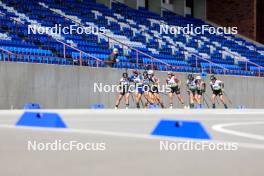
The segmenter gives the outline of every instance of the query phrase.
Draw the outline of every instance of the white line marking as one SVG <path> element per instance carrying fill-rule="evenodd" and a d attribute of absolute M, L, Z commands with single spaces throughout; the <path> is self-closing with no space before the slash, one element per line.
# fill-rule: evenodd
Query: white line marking
<path fill-rule="evenodd" d="M 34 128 L 28 127 L 17 127 L 13 125 L 0 125 L 0 128 L 5 128 L 23 130 L 30 130 L 35 131 L 33 130 L 44 131 L 57 132 L 70 133 L 89 134 L 99 135 L 108 136 L 122 137 L 129 138 L 143 139 L 150 140 L 159 140 L 182 141 L 190 140 L 198 142 L 200 141 L 204 141 L 206 140 L 202 140 L 183 138 L 177 138 L 167 137 L 153 136 L 149 134 L 141 134 L 131 133 L 121 132 L 101 131 L 96 130 L 76 129 L 70 129 L 72 128 L 65 129 L 45 128 L 38 128 L 32 127 Z M 264 145 L 261 144 L 247 143 L 233 142 L 233 143 L 237 143 L 240 147 L 251 149 L 257 149 L 264 150 Z M 232 143 L 231 141 L 209 140 L 211 141 L 208 142 L 217 143 L 222 143 L 226 142 L 228 143 Z"/>
<path fill-rule="evenodd" d="M 259 135 L 255 134 L 247 133 L 239 131 L 230 130 L 228 129 L 224 129 L 224 127 L 237 126 L 254 125 L 264 124 L 264 122 L 239 122 L 237 123 L 233 123 L 221 124 L 213 125 L 212 128 L 214 130 L 220 132 L 229 134 L 238 136 L 248 138 L 257 140 L 264 141 L 264 136 Z"/>
<path fill-rule="evenodd" d="M 161 117 L 154 118 L 156 117 L 150 118 L 130 118 L 124 117 L 126 118 L 110 118 L 112 117 L 103 118 L 105 117 L 101 118 L 101 117 L 96 119 L 92 118 L 82 119 L 74 118 L 76 119 L 62 118 L 66 121 L 73 122 L 98 122 L 96 121 L 101 122 L 101 121 L 106 122 L 116 121 L 120 122 L 133 121 L 139 121 L 137 122 L 146 121 L 158 121 L 162 119 L 175 120 L 179 120 L 198 121 L 224 121 L 228 120 L 229 121 L 233 120 L 235 121 L 239 120 L 244 121 L 250 121 L 263 120 L 263 118 L 225 118 L 221 117 L 215 118 L 217 117 L 201 118 L 191 118 L 187 116 L 178 116 L 173 117 L 159 118 Z M 163 115 L 162 117 L 164 117 Z M 1 122 L 1 118 L 0 120 Z"/>
<path fill-rule="evenodd" d="M 56 112 L 61 114 L 62 115 L 81 115 L 86 114 L 90 116 L 99 115 L 114 115 L 127 114 L 140 115 L 144 114 L 151 115 L 161 115 L 165 114 L 170 115 L 168 114 L 177 115 L 206 115 L 217 114 L 221 115 L 225 114 L 236 115 L 263 115 L 264 113 L 264 109 L 242 109 L 244 110 L 236 109 L 227 109 L 229 110 L 221 109 L 213 109 L 215 110 L 209 109 L 194 109 L 196 110 L 188 109 L 190 110 L 182 109 L 175 109 L 171 110 L 167 109 L 161 109 L 163 110 L 158 109 L 154 110 L 144 109 L 139 110 L 135 109 L 131 109 L 127 110 L 123 109 L 116 110 L 110 109 L 99 110 L 83 109 L 42 109 L 38 110 L 28 110 L 26 111 L 37 112 Z M 21 114 L 26 110 L 0 110 L 0 115 L 17 114 Z"/>

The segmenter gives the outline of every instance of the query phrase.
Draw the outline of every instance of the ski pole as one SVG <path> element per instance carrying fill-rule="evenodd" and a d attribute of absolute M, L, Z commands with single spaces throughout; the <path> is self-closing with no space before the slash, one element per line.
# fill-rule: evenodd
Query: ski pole
<path fill-rule="evenodd" d="M 205 98 L 204 93 L 203 95 L 203 101 L 206 103 L 207 107 L 208 109 L 209 107 L 209 105 L 206 99 Z"/>
<path fill-rule="evenodd" d="M 223 92 L 230 104 L 233 105 L 233 104 L 228 95 L 226 94 L 228 93 Z"/>

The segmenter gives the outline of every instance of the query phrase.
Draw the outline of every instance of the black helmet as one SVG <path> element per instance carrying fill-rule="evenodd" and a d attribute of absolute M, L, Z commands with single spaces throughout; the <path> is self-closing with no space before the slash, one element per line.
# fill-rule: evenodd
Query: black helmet
<path fill-rule="evenodd" d="M 133 70 L 133 74 L 137 74 L 135 75 L 139 74 L 138 70 Z"/>
<path fill-rule="evenodd" d="M 128 77 L 128 73 L 124 73 L 122 74 L 124 78 L 127 78 Z"/>
<path fill-rule="evenodd" d="M 148 74 L 147 70 L 146 72 L 145 70 L 143 73 L 143 76 L 147 76 Z"/>
<path fill-rule="evenodd" d="M 188 74 L 187 78 L 190 79 L 194 79 L 194 78 L 193 74 Z"/>
<path fill-rule="evenodd" d="M 210 78 L 210 80 L 216 80 L 216 78 L 213 74 Z"/>

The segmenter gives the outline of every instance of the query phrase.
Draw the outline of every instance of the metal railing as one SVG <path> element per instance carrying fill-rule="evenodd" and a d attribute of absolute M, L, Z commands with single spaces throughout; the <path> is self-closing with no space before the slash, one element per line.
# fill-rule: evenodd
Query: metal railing
<path fill-rule="evenodd" d="M 111 37 L 106 35 L 107 34 L 103 34 L 99 33 L 102 35 L 108 38 L 108 41 L 109 43 L 111 39 L 112 40 L 121 44 L 123 49 L 125 46 L 133 51 L 137 52 L 136 53 L 136 63 L 138 66 L 139 54 L 139 53 L 151 59 L 152 60 L 151 65 L 152 69 L 154 68 L 153 66 L 153 62 L 154 60 L 160 62 L 160 63 L 165 65 L 165 66 L 173 68 L 174 67 L 180 67 L 178 66 L 173 66 L 165 62 L 150 55 L 139 50 L 129 46 L 120 41 L 117 40 Z M 224 70 L 224 74 L 226 70 L 228 70 L 229 69 L 223 67 L 218 64 L 214 63 L 213 62 L 201 57 L 197 55 L 196 54 L 196 58 L 199 58 L 204 61 L 210 63 L 210 65 L 214 65 Z M 83 27 L 85 27 L 85 26 L 77 21 L 67 17 L 67 16 L 62 15 L 56 12 L 51 10 L 52 12 L 62 16 L 67 19 L 71 20 L 76 23 Z M 196 64 L 196 69 L 198 68 L 198 64 Z M 212 70 L 213 70 L 211 67 L 210 71 L 212 74 Z M 129 26 L 131 25 L 127 23 Z M 188 52 L 190 51 L 184 50 Z M 194 53 L 193 55 L 195 55 Z"/>
<path fill-rule="evenodd" d="M 79 58 L 79 60 L 76 60 L 72 58 L 63 57 L 49 56 L 40 55 L 24 54 L 20 54 L 6 50 L 0 47 L 0 54 L 1 58 L 0 61 L 7 62 L 20 62 L 31 63 L 48 64 L 67 65 L 80 66 L 101 67 L 105 67 L 107 63 L 107 61 L 99 60 L 101 59 L 96 59 L 96 57 L 92 56 L 87 53 L 80 51 L 81 54 L 82 52 L 84 56 L 86 53 L 89 58 L 87 59 L 83 59 Z M 183 71 L 180 69 L 186 69 L 187 67 L 187 66 L 172 66 L 168 64 L 164 65 L 166 69 L 164 70 L 169 71 Z M 192 73 L 197 71 L 201 72 L 203 70 L 200 68 L 196 69 L 192 68 Z M 126 62 L 128 63 L 125 64 L 128 64 L 131 69 L 132 67 L 133 63 Z M 211 69 L 211 72 L 214 73 L 216 69 Z M 148 64 L 146 64 L 143 68 L 147 68 Z M 159 65 L 155 65 L 154 63 L 154 66 L 161 66 Z M 187 68 L 191 68 L 192 67 L 189 67 Z"/>
<path fill-rule="evenodd" d="M 154 65 L 153 62 L 156 61 L 168 67 L 173 67 L 173 66 L 165 62 L 150 55 L 137 49 L 130 46 L 118 40 L 103 33 L 98 33 L 98 34 L 103 36 L 107 38 L 108 40 L 108 44 L 110 47 L 110 42 L 111 40 L 116 42 L 120 44 L 120 46 L 121 44 L 123 51 L 125 47 L 131 50 L 131 51 L 135 51 L 136 53 L 136 65 L 139 65 L 139 54 L 141 54 L 146 57 L 148 57 L 151 61 L 152 65 L 151 63 L 151 68 L 154 69 Z M 82 27 L 84 27 L 86 26 L 81 23 L 75 20 L 64 15 L 60 14 L 53 10 L 49 9 L 51 11 L 54 13 L 63 17 L 66 19 L 70 20 L 75 23 Z"/>
<path fill-rule="evenodd" d="M 91 59 L 83 60 L 75 60 L 72 58 L 65 58 L 53 56 L 36 55 L 28 54 L 20 54 L 13 52 L 7 50 L 0 47 L 0 51 L 1 59 L 0 61 L 17 62 L 22 62 L 37 63 L 50 64 L 69 65 L 78 65 L 91 66 L 98 67 L 102 66 L 105 62 L 87 53 L 80 51 L 82 53 L 87 54 L 87 56 Z"/>
<path fill-rule="evenodd" d="M 216 66 L 222 69 L 223 69 L 224 75 L 228 69 L 224 67 L 219 64 L 213 62 L 198 55 L 194 53 L 192 53 L 190 54 L 196 57 L 196 61 L 195 68 L 197 69 L 199 67 L 198 62 L 198 58 L 203 61 L 207 62 L 210 64 L 210 68 L 209 70 L 211 74 L 213 72 L 212 65 Z M 156 36 L 152 36 L 158 40 L 162 40 L 162 39 Z M 129 23 L 123 22 L 128 25 L 129 25 L 130 29 L 131 27 L 131 25 Z M 171 45 L 173 44 L 167 43 L 171 46 L 173 46 L 178 47 L 175 45 Z M 187 50 L 183 50 L 186 52 L 191 53 Z M 145 31 L 141 31 L 145 34 L 147 33 Z M 163 22 L 159 20 L 160 22 L 161 23 L 166 24 L 164 23 Z M 117 1 L 112 1 L 115 2 L 120 3 Z M 169 10 L 165 8 L 163 8 L 166 10 Z"/>
<path fill-rule="evenodd" d="M 238 58 L 238 59 L 236 60 L 245 62 L 245 70 L 248 71 L 248 65 L 250 64 L 256 66 L 258 69 L 258 75 L 260 78 L 261 74 L 261 68 L 264 68 L 264 67 L 256 63 L 251 61 L 248 59 L 246 59 L 242 57 L 237 54 L 230 52 L 226 50 L 224 51 L 232 55 L 235 59 Z M 253 72 L 255 72 L 254 70 Z"/>
<path fill-rule="evenodd" d="M 186 68 L 186 66 L 174 66 L 154 57 L 148 54 L 130 46 L 124 43 L 104 34 L 100 34 L 108 38 L 108 43 L 111 40 L 121 44 L 123 49 L 126 47 L 130 49 L 131 50 L 136 52 L 136 65 L 142 68 L 144 64 L 139 62 L 139 54 L 141 54 L 151 60 L 151 68 L 153 69 L 158 66 L 162 65 L 166 67 L 166 70 L 170 70 L 180 68 Z M 95 60 L 97 68 L 101 63 L 106 63 L 109 61 L 104 61 L 92 55 L 77 48 L 57 39 L 52 38 L 55 40 L 55 41 L 63 45 L 63 58 L 67 60 L 66 53 L 66 48 L 68 47 L 74 50 L 79 53 L 79 65 L 82 66 L 84 62 L 86 65 L 88 61 L 85 60 L 83 63 L 83 55 L 85 55 Z M 222 66 L 204 58 L 200 56 L 190 52 L 186 50 L 184 50 L 184 51 L 189 53 L 194 56 L 195 56 L 196 60 L 196 67 L 195 65 L 196 70 L 198 69 L 202 70 L 201 66 L 199 66 L 198 61 L 198 59 L 209 63 L 210 67 L 209 72 L 211 73 L 215 72 L 215 69 L 211 67 L 214 66 L 221 68 L 223 71 L 224 75 L 228 69 Z M 8 60 L 11 60 L 11 55 L 13 55 L 19 58 L 32 57 L 38 58 L 40 57 L 45 58 L 43 57 L 50 58 L 58 58 L 60 57 L 48 56 L 40 56 L 20 54 L 16 54 L 5 50 L 0 48 L 0 50 L 1 50 L 8 54 Z M 62 16 L 67 19 L 69 19 L 83 27 L 85 27 L 85 26 L 77 21 L 74 20 L 65 16 L 51 10 L 52 12 Z M 71 63 L 75 63 L 73 58 Z M 259 70 L 259 77 L 260 75 L 260 68 Z M 159 65 L 155 63 L 155 62 L 159 63 Z M 260 65 L 255 64 L 258 66 Z M 133 63 L 128 63 L 131 64 Z"/>
<path fill-rule="evenodd" d="M 223 50 L 227 52 L 227 53 L 231 53 L 229 54 L 233 55 L 234 58 L 239 58 L 240 61 L 244 61 L 246 65 L 245 67 L 245 71 L 248 71 L 248 64 L 251 64 L 257 67 L 258 68 L 258 72 L 257 74 L 260 78 L 261 74 L 261 68 L 264 68 L 264 67 L 256 63 L 249 60 L 245 59 L 238 55 L 233 53 L 226 50 Z M 173 13 L 176 15 L 180 16 L 182 15 L 177 14 L 166 8 L 163 8 L 163 9 Z M 256 47 L 254 51 L 256 52 Z M 202 57 L 199 59 L 203 59 Z M 163 23 L 162 21 L 159 22 Z M 254 70 L 253 72 L 255 72 Z"/>

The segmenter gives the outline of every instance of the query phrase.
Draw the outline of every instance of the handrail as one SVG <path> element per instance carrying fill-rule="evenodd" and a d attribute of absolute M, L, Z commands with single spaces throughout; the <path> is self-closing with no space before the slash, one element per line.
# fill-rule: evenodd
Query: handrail
<path fill-rule="evenodd" d="M 247 60 L 238 55 L 233 53 L 226 50 L 225 51 L 233 55 L 234 56 L 238 57 L 246 62 L 251 63 L 253 65 L 254 65 L 259 68 L 264 68 L 264 67 L 256 63 L 249 60 Z M 175 14 L 176 15 L 183 16 L 178 14 L 174 12 L 173 12 L 170 10 L 166 8 L 162 7 L 164 9 Z M 166 24 L 164 23 L 160 20 L 159 19 L 160 23 Z M 246 71 L 249 71 L 247 69 L 247 65 L 246 67 Z M 222 35 L 223 37 L 225 36 L 223 35 Z M 201 59 L 203 59 L 202 57 Z"/>
<path fill-rule="evenodd" d="M 51 58 L 56 58 L 60 59 L 60 65 L 62 62 L 63 57 L 51 56 L 42 56 L 27 54 L 19 54 L 11 52 L 0 47 L 0 55 L 2 55 L 3 61 L 11 61 L 11 55 L 15 56 L 16 59 L 15 62 L 19 61 L 18 58 L 19 58 L 24 61 L 21 62 L 29 62 L 30 58 L 41 58 L 43 59 L 42 62 L 39 62 L 37 61 L 33 63 L 45 63 L 44 59 L 42 58 L 48 58 L 48 60 L 46 64 L 50 64 L 50 62 L 49 62 Z M 187 66 L 172 66 L 171 69 L 187 68 Z M 96 67 L 99 67 L 98 62 L 106 62 L 104 61 L 96 60 Z M 6 60 L 3 53 L 5 53 L 9 56 L 8 57 Z M 88 59 L 86 62 L 88 64 L 83 66 L 90 66 L 89 61 Z M 74 60 L 70 60 L 72 61 L 72 65 L 75 65 Z M 166 68 L 167 72 L 169 70 L 168 65 Z M 127 64 L 133 65 L 133 63 L 131 63 L 127 62 Z M 71 64 L 67 64 L 67 62 L 66 60 L 66 65 L 69 65 Z M 67 58 L 63 58 L 65 59 L 67 60 Z M 146 64 L 145 66 L 147 66 Z"/>
<path fill-rule="evenodd" d="M 62 63 L 62 57 L 52 56 L 42 56 L 27 54 L 19 54 L 11 52 L 0 47 L 0 55 L 2 50 L 2 56 L 3 56 L 3 52 L 6 53 L 7 53 L 8 57 L 7 61 L 10 61 L 11 59 L 10 55 L 11 56 L 12 55 L 16 57 L 16 59 L 20 58 L 24 60 L 22 61 L 28 60 L 28 62 L 31 57 L 38 58 L 48 58 L 48 63 L 51 58 L 55 59 L 53 58 L 58 58 L 60 59 L 60 63 Z M 175 69 L 180 68 L 186 68 L 186 66 L 172 66 L 172 70 L 174 67 Z M 99 67 L 98 63 L 101 62 L 108 62 L 106 61 L 100 60 L 96 60 L 96 66 Z M 74 60 L 72 60 L 72 65 L 74 65 Z M 131 65 L 130 66 L 134 63 L 126 63 Z M 3 57 L 4 59 L 5 62 L 7 60 Z M 44 63 L 44 60 L 42 60 L 42 63 Z M 166 69 L 168 70 L 168 65 Z M 86 61 L 87 63 L 90 61 Z M 28 59 L 24 58 L 27 57 Z M 67 58 L 63 58 L 66 59 L 67 61 Z M 40 62 L 35 62 L 38 63 Z M 92 55 L 91 57 L 93 57 Z M 67 63 L 66 65 L 68 65 Z"/>
<path fill-rule="evenodd" d="M 261 74 L 261 68 L 264 68 L 264 67 L 256 63 L 249 60 L 250 59 L 245 59 L 238 55 L 231 52 L 225 50 L 225 52 L 230 53 L 232 55 L 234 56 L 232 57 L 238 57 L 239 59 L 244 61 L 245 63 L 246 61 L 246 65 L 245 68 L 246 66 L 246 71 L 248 71 L 248 63 L 249 63 L 257 67 L 258 67 L 258 75 L 260 78 Z"/>
<path fill-rule="evenodd" d="M 52 59 L 57 58 L 59 58 L 61 63 L 62 59 L 61 61 L 62 58 L 61 57 L 53 56 L 42 56 L 27 54 L 19 54 L 11 52 L 0 47 L 0 51 L 4 52 L 8 54 L 8 61 L 10 61 L 10 55 L 12 55 L 16 57 L 16 58 L 20 58 L 22 57 L 24 61 L 26 56 L 27 57 L 28 57 L 29 60 L 31 58 L 29 57 L 42 58 L 48 58 L 48 63 L 49 61 L 49 59 L 54 58 Z M 96 60 L 96 66 L 99 67 L 98 63 L 101 62 L 106 62 L 101 60 L 97 59 L 99 60 Z M 72 64 L 74 64 L 74 60 L 72 58 Z M 94 57 L 90 55 L 89 57 Z M 41 62 L 44 63 L 44 60 Z M 67 61 L 67 58 L 63 58 L 66 59 Z M 5 59 L 4 60 L 5 62 Z"/>
<path fill-rule="evenodd" d="M 110 39 L 119 43 L 137 52 L 137 66 L 138 64 L 138 53 L 142 53 L 141 54 L 146 56 L 152 59 L 153 60 L 156 60 L 165 65 L 173 68 L 175 66 L 173 66 L 150 55 L 139 50 L 129 46 L 105 34 L 103 34 L 99 33 L 102 35 L 108 38 L 108 40 Z M 225 71 L 230 69 L 228 69 L 226 68 L 208 60 L 198 55 L 196 55 L 193 53 L 190 54 L 192 54 L 201 59 L 208 62 L 209 63 L 217 66 L 218 67 L 222 68 L 224 71 L 224 75 L 225 73 Z M 78 24 L 83 27 L 85 27 L 84 25 L 77 21 L 64 15 L 60 14 L 53 10 L 49 8 L 48 9 L 54 13 L 55 13 Z M 189 53 L 190 53 L 189 51 L 184 49 L 184 51 L 188 52 Z M 153 68 L 153 61 L 152 62 L 152 70 Z M 159 20 L 162 24 L 163 22 Z M 159 39 L 161 40 L 160 37 Z"/>
<path fill-rule="evenodd" d="M 185 49 L 180 49 L 183 50 L 185 53 L 186 51 L 189 55 L 190 52 L 190 54 L 195 56 L 202 60 L 214 65 L 216 65 L 216 66 L 221 68 L 225 71 L 226 70 L 230 70 L 224 67 L 219 64 L 213 62 L 198 55 Z M 177 47 L 177 45 L 169 43 L 170 47 L 171 46 Z M 161 40 L 163 39 L 159 39 L 161 38 L 155 36 L 157 39 Z M 164 23 L 160 20 L 159 19 L 160 23 L 166 24 Z"/>
<path fill-rule="evenodd" d="M 225 52 L 232 54 L 234 56 L 239 58 L 239 59 L 252 64 L 256 66 L 257 67 L 264 68 L 264 67 L 256 63 L 249 60 L 250 59 L 245 59 L 237 54 L 233 53 L 229 51 L 225 50 Z"/>
<path fill-rule="evenodd" d="M 206 59 L 200 56 L 193 53 L 191 53 L 193 55 L 203 60 L 209 62 L 207 63 L 213 64 L 223 69 L 224 70 L 230 70 L 220 65 Z M 153 36 L 156 38 L 160 40 L 162 40 L 162 39 L 156 36 Z M 131 29 L 131 25 L 129 23 L 125 22 L 126 24 L 130 26 Z M 121 3 L 115 0 L 112 1 L 114 2 Z M 173 45 L 169 43 L 167 43 L 171 46 L 176 46 L 174 45 Z M 189 53 L 190 53 L 188 50 L 183 50 L 185 51 Z M 159 21 L 164 24 L 166 23 L 163 23 L 160 19 Z M 143 30 L 142 32 L 146 34 L 145 30 L 144 32 Z M 168 9 L 164 8 L 164 9 L 170 11 Z M 153 57 L 151 56 L 147 54 L 149 57 Z M 160 60 L 162 64 L 163 61 Z M 166 64 L 168 63 L 163 62 Z M 141 52 L 140 49 L 139 52 Z"/>
<path fill-rule="evenodd" d="M 119 43 L 137 52 L 137 66 L 138 64 L 138 53 L 142 53 L 141 54 L 146 56 L 152 59 L 152 69 L 153 67 L 153 60 L 155 60 L 167 66 L 167 69 L 169 65 L 169 67 L 176 68 L 180 66 L 173 66 L 165 62 L 150 55 L 132 47 L 111 37 L 104 34 L 101 35 L 103 35 L 109 39 L 110 39 Z M 80 52 L 80 61 L 82 58 L 82 53 L 86 54 L 90 57 L 96 60 L 96 61 L 105 62 L 107 61 L 102 61 L 102 60 L 90 54 L 72 46 L 71 46 L 64 42 L 57 39 L 54 39 L 58 42 L 64 45 L 64 47 L 67 46 L 79 52 Z M 223 67 L 218 64 L 212 62 L 200 56 L 193 53 L 190 53 L 193 55 L 201 59 L 217 66 L 225 70 L 229 70 L 228 69 Z M 82 26 L 83 28 L 84 26 L 84 25 L 72 19 L 58 13 L 50 9 L 53 13 L 56 13 L 64 17 L 65 18 L 69 19 Z M 186 51 L 189 53 L 189 51 L 185 50 Z M 12 54 L 14 54 L 13 52 Z M 82 61 L 81 62 L 82 64 Z"/>
<path fill-rule="evenodd" d="M 96 60 L 98 64 L 98 60 L 100 62 L 107 62 L 105 61 L 104 61 L 88 53 L 81 50 L 66 43 L 55 38 L 51 38 L 56 41 L 57 41 L 57 42 L 62 44 L 64 45 L 64 58 L 66 57 L 65 52 L 66 49 L 65 46 L 67 46 L 79 52 L 80 52 L 80 66 L 82 63 L 82 56 L 81 58 L 82 53 L 83 53 Z M 15 20 L 10 17 L 11 20 L 15 21 L 15 23 L 18 23 L 22 25 L 23 23 L 20 22 Z M 45 33 L 43 34 L 45 34 L 49 37 L 51 37 L 51 36 Z"/>
<path fill-rule="evenodd" d="M 234 56 L 238 57 L 246 62 L 250 63 L 258 67 L 263 68 L 264 68 L 264 67 L 256 63 L 249 60 L 247 60 L 238 55 L 226 50 L 225 51 L 233 55 Z M 162 7 L 164 9 L 175 14 L 176 15 L 181 16 L 183 16 L 178 14 L 174 12 L 173 12 L 170 10 L 166 8 Z M 221 36 L 226 37 L 224 35 Z M 254 48 L 255 50 L 256 52 L 256 48 Z M 161 21 L 160 21 L 161 23 L 163 22 Z"/>
<path fill-rule="evenodd" d="M 163 61 L 161 61 L 161 60 L 149 55 L 149 54 L 146 53 L 141 51 L 126 44 L 107 35 L 106 34 L 98 33 L 99 34 L 100 34 L 108 38 L 108 42 L 110 40 L 116 41 L 115 42 L 119 43 L 123 46 L 127 46 L 126 47 L 141 54 L 152 59 L 153 60 L 159 61 L 161 63 L 167 65 L 165 66 L 175 67 Z M 65 18 L 70 20 L 77 24 L 78 24 L 83 27 L 86 27 L 83 24 L 75 20 L 64 15 L 60 14 L 53 10 L 49 8 L 48 8 L 51 12 L 52 10 L 52 12 L 64 17 Z M 138 53 L 137 55 L 137 65 L 138 63 Z M 153 61 L 152 63 L 152 70 L 153 68 Z"/>
<path fill-rule="evenodd" d="M 202 60 L 209 62 L 207 63 L 213 64 L 225 70 L 230 70 L 220 65 L 213 62 L 198 55 L 194 53 L 187 51 L 189 50 L 184 49 L 183 51 L 185 51 L 192 54 L 193 55 L 201 59 Z M 175 44 L 167 43 L 171 46 L 177 47 Z M 162 39 L 156 36 L 153 36 L 159 40 L 163 40 Z M 159 21 L 160 23 L 165 24 L 167 23 L 165 23 L 160 20 Z M 132 26 L 128 23 L 125 24 L 127 24 L 131 27 Z M 143 30 L 142 32 L 146 34 L 145 30 L 144 32 Z M 165 8 L 163 8 L 166 10 L 169 10 Z M 176 12 L 175 14 L 177 15 Z"/>
<path fill-rule="evenodd" d="M 217 66 L 218 67 L 223 69 L 224 70 L 230 70 L 224 67 L 219 64 L 215 63 L 200 56 L 196 54 L 192 53 L 190 54 L 193 55 L 199 58 L 200 59 L 205 61 L 209 63 Z M 187 52 L 188 52 L 188 51 L 187 50 Z"/>
<path fill-rule="evenodd" d="M 66 43 L 57 39 L 52 37 L 49 35 L 45 33 L 43 34 L 47 35 L 50 39 L 51 38 L 57 42 L 60 43 L 64 46 L 64 58 L 66 58 L 66 46 L 71 48 L 79 52 L 80 52 L 80 65 L 82 65 L 82 53 L 86 54 L 90 57 L 96 60 L 97 66 L 98 68 L 98 61 L 101 62 L 109 63 L 111 61 L 104 61 L 86 52 L 81 50 Z M 164 62 L 159 60 L 159 62 L 161 62 L 163 64 L 167 66 L 167 69 L 168 71 L 168 67 L 175 68 L 180 66 L 173 66 Z M 137 51 L 137 56 L 138 58 L 138 53 L 141 53 L 146 55 L 152 59 L 153 60 L 154 58 L 155 60 L 155 58 L 149 55 L 138 50 Z M 16 23 L 21 24 L 23 23 L 16 21 L 15 21 Z M 10 52 L 10 54 L 19 55 L 17 54 Z M 154 67 L 153 62 L 152 60 L 152 69 Z M 8 52 L 10 51 L 4 50 Z M 11 20 L 13 20 L 12 18 Z M 115 40 L 114 38 L 113 40 Z M 30 56 L 29 54 L 28 56 Z M 40 55 L 39 57 L 41 57 Z M 138 66 L 138 63 L 137 64 Z"/>
<path fill-rule="evenodd" d="M 80 52 L 80 57 L 82 53 L 83 53 L 96 60 L 97 61 L 104 62 L 106 62 L 102 60 L 86 52 L 72 46 L 64 42 L 57 39 L 55 39 L 56 41 L 64 45 L 65 46 L 67 46 L 79 52 Z M 65 47 L 64 49 L 64 58 L 65 56 Z M 81 56 L 80 59 L 81 60 L 82 60 Z"/>
<path fill-rule="evenodd" d="M 253 65 L 254 65 L 259 68 L 258 76 L 259 75 L 260 77 L 260 68 L 264 68 L 264 67 L 249 60 L 247 60 L 238 55 L 235 54 L 226 50 L 225 51 L 233 55 L 234 56 L 238 57 L 243 60 L 247 63 L 247 62 L 252 64 Z M 221 68 L 225 70 L 230 70 L 220 65 L 206 59 L 200 56 L 193 53 L 190 54 L 197 56 L 195 57 L 197 57 L 210 63 L 216 65 Z M 189 53 L 190 53 L 188 50 L 184 49 L 182 50 L 185 51 Z M 159 19 L 160 23 L 166 24 L 164 23 L 160 20 Z M 175 46 L 174 44 L 172 44 L 174 45 L 170 44 L 171 46 Z M 247 69 L 247 65 L 246 67 L 246 71 L 248 71 Z M 157 38 L 161 40 L 160 38 L 156 37 Z"/>
<path fill-rule="evenodd" d="M 27 54 L 19 54 L 11 52 L 0 47 L 0 52 L 1 50 L 2 52 L 2 54 L 0 53 L 2 55 L 3 61 L 8 61 L 12 61 L 11 55 L 15 56 L 16 62 L 19 61 L 26 62 L 30 62 L 31 57 L 36 58 L 42 58 L 43 60 L 40 62 L 36 61 L 39 59 L 35 59 L 37 60 L 33 63 L 35 63 L 53 64 L 58 64 L 55 60 L 55 63 L 53 59 L 53 63 L 50 63 L 50 59 L 53 58 L 59 59 L 59 64 L 64 63 L 61 57 L 53 56 L 39 56 Z M 175 69 L 184 68 L 189 68 L 186 66 L 174 66 L 170 68 L 173 69 L 171 70 Z M 87 64 L 83 66 L 93 66 L 93 64 L 89 63 L 89 60 L 85 61 L 87 62 L 82 62 Z M 74 60 L 70 60 L 73 62 L 70 64 L 68 64 L 67 59 L 68 58 L 63 58 L 66 59 L 66 65 L 75 65 L 75 64 Z M 104 61 L 96 60 L 96 66 L 98 69 L 99 65 L 98 62 L 106 62 Z M 210 73 L 214 73 L 211 71 L 214 70 L 215 73 L 217 69 L 214 68 L 213 70 L 210 64 Z M 8 59 L 6 60 L 4 56 L 3 52 L 7 53 L 8 57 Z M 44 58 L 48 58 L 47 63 L 44 61 Z M 166 67 L 167 71 L 169 70 L 168 67 Z M 128 64 L 132 65 L 132 63 L 126 63 Z M 18 60 L 19 57 L 22 60 Z M 213 64 L 215 63 L 209 62 L 211 64 Z M 259 72 L 259 76 L 261 76 L 260 74 Z M 178 70 L 173 70 L 175 71 L 177 71 Z M 200 71 L 202 71 L 201 69 Z"/>
<path fill-rule="evenodd" d="M 15 54 L 13 53 L 12 52 L 5 49 L 1 47 L 0 46 L 0 50 L 1 50 L 8 53 L 9 54 Z"/>

